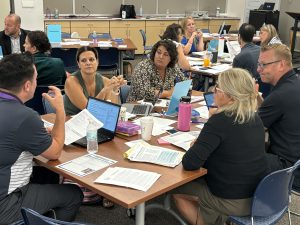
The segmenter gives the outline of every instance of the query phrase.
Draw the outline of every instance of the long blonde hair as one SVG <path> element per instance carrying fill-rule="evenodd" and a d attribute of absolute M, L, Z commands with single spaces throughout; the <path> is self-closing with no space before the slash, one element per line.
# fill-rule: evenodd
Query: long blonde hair
<path fill-rule="evenodd" d="M 233 68 L 223 72 L 219 75 L 218 80 L 218 84 L 219 88 L 233 100 L 232 104 L 230 104 L 220 107 L 219 111 L 224 111 L 227 116 L 235 116 L 235 122 L 242 124 L 248 122 L 254 118 L 257 105 L 257 92 L 255 89 L 255 84 L 254 80 L 247 70 L 237 68 Z"/>
<path fill-rule="evenodd" d="M 268 38 L 263 42 L 261 42 L 261 46 L 267 45 L 271 40 L 272 38 L 277 37 L 279 39 L 277 31 L 275 27 L 271 24 L 264 24 L 260 29 L 260 31 L 264 31 L 268 33 Z"/>

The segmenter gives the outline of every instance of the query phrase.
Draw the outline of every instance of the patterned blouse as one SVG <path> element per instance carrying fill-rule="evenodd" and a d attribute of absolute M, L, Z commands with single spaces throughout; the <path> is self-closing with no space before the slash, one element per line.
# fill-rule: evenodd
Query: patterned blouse
<path fill-rule="evenodd" d="M 167 67 L 166 75 L 165 78 L 165 82 L 163 82 L 154 63 L 151 59 L 146 59 L 139 63 L 136 67 L 132 76 L 131 82 L 131 86 L 128 98 L 127 97 L 127 102 L 133 102 L 144 99 L 152 102 L 155 98 L 155 90 L 160 90 L 162 86 L 164 90 L 169 90 L 174 86 L 175 82 L 186 80 L 186 79 L 177 64 L 172 68 Z"/>

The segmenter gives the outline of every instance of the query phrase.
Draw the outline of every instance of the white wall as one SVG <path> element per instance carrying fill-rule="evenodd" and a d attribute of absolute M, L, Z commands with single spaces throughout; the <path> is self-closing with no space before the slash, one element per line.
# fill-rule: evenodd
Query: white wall
<path fill-rule="evenodd" d="M 281 8 L 280 13 L 279 29 L 280 37 L 282 40 L 282 41 L 288 45 L 290 45 L 290 38 L 289 36 L 290 28 L 294 26 L 294 19 L 285 13 L 288 12 L 295 12 L 299 13 L 300 5 L 300 1 L 298 0 L 282 0 Z M 300 49 L 300 38 L 297 38 L 296 45 L 296 49 Z M 297 25 L 300 26 L 300 23 Z"/>
<path fill-rule="evenodd" d="M 4 28 L 4 20 L 6 16 L 10 13 L 10 1 L 8 0 L 1 0 L 1 4 L 0 17 L 0 30 L 3 30 Z"/>
<path fill-rule="evenodd" d="M 22 2 L 24 1 L 20 0 L 14 0 L 15 12 L 15 13 L 21 17 L 22 22 L 21 26 L 23 29 L 32 30 L 44 30 L 44 24 L 43 19 L 44 21 L 43 8 L 43 1 L 39 0 L 32 0 L 33 2 L 33 7 L 29 8 L 24 8 Z"/>

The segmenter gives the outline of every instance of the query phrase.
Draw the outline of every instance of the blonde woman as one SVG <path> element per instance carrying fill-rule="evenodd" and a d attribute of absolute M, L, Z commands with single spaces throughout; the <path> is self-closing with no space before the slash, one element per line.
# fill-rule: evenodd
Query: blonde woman
<path fill-rule="evenodd" d="M 203 34 L 201 31 L 197 31 L 196 28 L 194 19 L 191 17 L 187 17 L 182 20 L 182 27 L 184 31 L 184 36 L 181 41 L 181 42 L 184 46 L 183 50 L 185 55 L 191 54 L 193 52 L 199 51 L 203 51 L 204 49 Z"/>
<path fill-rule="evenodd" d="M 274 44 L 276 43 L 281 44 L 281 42 L 275 27 L 271 24 L 264 24 L 260 29 L 260 34 L 259 36 L 261 40 L 261 46 L 262 46 L 266 45 L 270 43 L 270 44 Z"/>
<path fill-rule="evenodd" d="M 260 180 L 267 174 L 267 165 L 264 147 L 264 127 L 261 120 L 255 111 L 257 103 L 256 100 L 257 92 L 255 91 L 254 82 L 251 76 L 246 70 L 235 68 L 224 72 L 219 75 L 218 82 L 215 88 L 214 98 L 217 109 L 207 122 L 193 146 L 189 149 L 183 158 L 182 163 L 185 170 L 196 170 L 202 167 L 206 168 L 208 172 L 204 179 L 191 182 L 176 189 L 174 197 L 177 207 L 184 217 L 192 224 L 223 225 L 227 219 L 228 215 L 243 216 L 249 215 L 251 206 L 252 198 L 255 189 Z"/>

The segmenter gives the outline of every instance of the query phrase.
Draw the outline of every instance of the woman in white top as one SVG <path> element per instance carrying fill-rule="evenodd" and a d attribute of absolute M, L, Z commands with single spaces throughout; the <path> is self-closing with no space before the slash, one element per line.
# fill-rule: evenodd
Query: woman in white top
<path fill-rule="evenodd" d="M 183 28 L 178 24 L 173 23 L 167 27 L 164 33 L 161 37 L 161 39 L 168 40 L 166 39 L 172 40 L 176 47 L 178 55 L 178 64 L 181 69 L 186 71 L 191 70 L 191 67 L 184 53 L 183 47 L 181 43 L 181 41 L 183 37 Z"/>

